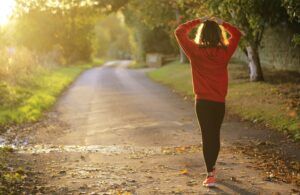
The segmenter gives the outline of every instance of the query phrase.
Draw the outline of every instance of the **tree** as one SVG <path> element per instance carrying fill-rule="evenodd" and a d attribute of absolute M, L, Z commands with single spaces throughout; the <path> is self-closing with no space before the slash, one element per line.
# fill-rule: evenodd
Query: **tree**
<path fill-rule="evenodd" d="M 176 45 L 172 43 L 173 31 L 170 37 L 170 24 L 175 21 L 175 12 L 169 9 L 169 1 L 151 1 L 153 0 L 143 2 L 138 0 L 132 0 L 121 10 L 124 14 L 127 25 L 130 26 L 134 34 L 134 38 L 136 43 L 136 55 L 139 60 L 144 60 L 146 53 L 151 52 L 156 52 L 168 54 L 175 52 Z"/>
<path fill-rule="evenodd" d="M 181 10 L 186 8 L 179 6 L 178 1 L 160 0 L 162 1 L 150 0 L 146 1 L 134 0 L 130 0 L 126 5 L 122 11 L 125 13 L 126 19 L 131 27 L 134 28 L 136 33 L 141 33 L 137 31 L 151 30 L 156 33 L 160 33 L 162 38 L 164 38 L 159 41 L 165 43 L 168 41 L 171 43 L 169 47 L 161 47 L 167 49 L 162 53 L 170 52 L 171 50 L 176 51 L 173 49 L 178 48 L 176 40 L 174 36 L 174 29 L 186 18 L 186 12 Z M 187 59 L 184 53 L 179 46 L 180 56 L 180 60 L 182 63 L 186 63 Z M 141 43 L 141 39 L 143 39 L 143 35 L 136 35 L 139 44 Z M 153 39 L 154 42 L 148 42 L 148 44 L 152 44 L 156 47 L 160 46 L 155 43 L 158 41 Z M 137 30 L 141 27 L 142 29 Z M 150 35 L 150 33 L 147 34 Z"/>
<path fill-rule="evenodd" d="M 286 9 L 291 21 L 292 22 L 296 22 L 299 27 L 300 19 L 300 1 L 298 0 L 282 0 L 283 5 Z M 293 42 L 297 45 L 300 45 L 300 34 L 299 32 L 295 34 L 293 38 Z"/>
<path fill-rule="evenodd" d="M 19 9 L 23 13 L 28 14 L 28 10 L 35 10 L 44 11 L 56 14 L 62 14 L 70 19 L 67 26 L 71 26 L 74 30 L 72 32 L 78 32 L 74 27 L 74 14 L 78 15 L 76 10 L 80 10 L 93 8 L 93 11 L 88 10 L 87 13 L 95 12 L 96 13 L 107 13 L 118 12 L 120 9 L 124 14 L 126 19 L 126 23 L 131 27 L 134 34 L 134 39 L 137 45 L 138 50 L 137 55 L 139 59 L 143 59 L 146 52 L 150 52 L 173 53 L 177 47 L 176 41 L 173 32 L 178 24 L 179 18 L 178 12 L 180 12 L 180 18 L 184 17 L 185 12 L 182 12 L 176 1 L 163 0 L 161 1 L 151 0 L 147 1 L 133 0 L 96 0 L 92 1 L 88 0 L 61 0 L 57 1 L 43 0 L 17 0 Z M 68 49 L 65 51 L 70 51 L 75 47 L 70 44 L 64 44 Z M 184 62 L 186 61 L 185 55 L 181 55 L 181 61 Z M 63 39 L 68 42 L 69 39 Z M 72 33 L 71 35 L 77 34 L 76 33 Z M 72 38 L 77 38 L 78 36 Z"/>
<path fill-rule="evenodd" d="M 281 4 L 281 0 L 206 0 L 208 1 L 200 0 L 188 0 L 187 3 L 192 4 L 187 10 L 192 12 L 203 13 L 203 10 L 209 10 L 209 14 L 218 16 L 223 18 L 223 19 L 236 25 L 247 34 L 244 36 L 240 45 L 242 49 L 247 56 L 249 62 L 250 76 L 250 81 L 263 81 L 264 79 L 263 72 L 261 66 L 259 55 L 259 50 L 266 26 L 275 25 L 284 18 L 286 18 L 286 14 Z"/>
<path fill-rule="evenodd" d="M 226 18 L 239 26 L 243 30 L 246 32 L 246 36 L 244 38 L 244 42 L 242 42 L 242 48 L 247 55 L 249 63 L 250 75 L 250 81 L 263 81 L 264 79 L 259 54 L 259 49 L 265 30 L 267 26 L 275 25 L 284 18 L 286 18 L 285 11 L 282 7 L 280 0 L 242 0 L 240 1 L 226 0 L 221 3 L 221 8 L 212 8 L 215 10 L 226 19 Z"/>
<path fill-rule="evenodd" d="M 92 43 L 94 39 L 94 29 L 97 13 L 92 12 L 93 5 L 87 4 L 80 4 L 80 1 L 70 0 L 64 1 L 59 5 L 46 0 L 42 1 L 31 1 L 17 0 L 17 10 L 15 18 L 16 22 L 15 27 L 15 33 L 18 44 L 22 45 L 40 54 L 46 54 L 56 48 L 61 48 L 63 55 L 68 63 L 72 63 L 81 60 L 85 61 L 90 60 L 93 50 Z"/>
<path fill-rule="evenodd" d="M 104 57 L 117 58 L 129 58 L 131 54 L 132 48 L 130 42 L 130 31 L 126 25 L 124 24 L 122 15 L 119 11 L 117 14 L 113 13 L 105 17 L 100 21 L 97 24 L 95 28 L 96 40 L 97 47 L 96 54 L 97 56 L 101 57 L 106 56 Z"/>
<path fill-rule="evenodd" d="M 297 0 L 282 0 L 282 3 L 283 5 L 286 9 L 288 14 L 291 18 L 292 19 L 296 20 L 299 24 L 300 20 L 300 2 Z"/>
<path fill-rule="evenodd" d="M 128 29 L 120 24 L 118 19 L 111 21 L 107 25 L 103 19 L 101 23 L 97 23 L 102 16 L 111 14 L 115 15 L 122 8 L 129 3 L 129 0 L 59 0 L 55 1 L 49 0 L 16 0 L 17 4 L 17 8 L 16 17 L 18 21 L 19 28 L 18 32 L 19 42 L 34 50 L 48 52 L 53 47 L 57 45 L 61 46 L 64 54 L 69 63 L 80 60 L 88 60 L 94 51 L 97 55 L 105 55 L 109 54 L 109 57 L 117 58 L 123 56 L 127 58 L 130 57 L 129 37 L 130 37 Z M 109 15 L 106 20 L 107 21 L 113 18 Z M 29 29 L 26 33 L 21 29 Z"/>

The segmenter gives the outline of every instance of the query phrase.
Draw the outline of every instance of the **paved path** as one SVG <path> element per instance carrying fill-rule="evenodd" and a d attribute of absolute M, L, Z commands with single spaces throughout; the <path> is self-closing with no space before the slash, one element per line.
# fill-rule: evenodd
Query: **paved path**
<path fill-rule="evenodd" d="M 119 193 L 146 194 L 270 194 L 277 192 L 288 195 L 293 186 L 289 184 L 264 181 L 262 173 L 256 169 L 251 159 L 232 152 L 230 142 L 241 139 L 238 132 L 249 131 L 249 127 L 226 120 L 222 127 L 222 147 L 217 165 L 219 184 L 217 188 L 209 189 L 200 186 L 205 176 L 205 167 L 202 155 L 201 138 L 194 111 L 193 102 L 186 100 L 165 87 L 151 81 L 145 75 L 145 70 L 133 70 L 125 68 L 129 61 L 115 61 L 98 68 L 94 68 L 83 73 L 63 95 L 52 113 L 53 121 L 59 121 L 55 124 L 49 125 L 34 133 L 31 144 L 20 151 L 36 164 L 35 168 L 42 173 L 43 186 L 41 190 L 45 193 L 70 194 L 86 193 L 91 194 L 115 194 Z"/>

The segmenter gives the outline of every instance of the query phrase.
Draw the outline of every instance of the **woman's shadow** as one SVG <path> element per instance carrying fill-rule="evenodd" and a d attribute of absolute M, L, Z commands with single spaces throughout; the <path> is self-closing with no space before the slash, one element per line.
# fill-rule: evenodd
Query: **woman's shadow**
<path fill-rule="evenodd" d="M 237 194 L 248 195 L 255 195 L 258 193 L 250 192 L 249 190 L 245 189 L 242 188 L 237 185 L 224 181 L 218 181 L 217 186 L 208 188 L 207 193 L 204 194 L 210 194 L 227 195 Z M 230 192 L 227 192 L 222 189 L 222 188 L 226 187 Z M 220 187 L 223 186 L 225 187 Z"/>
<path fill-rule="evenodd" d="M 213 194 L 230 195 L 234 194 L 251 195 L 256 195 L 258 192 L 249 191 L 249 189 L 245 189 L 245 187 L 241 186 L 241 184 L 239 180 L 236 181 L 226 180 L 220 178 L 217 182 L 217 185 L 214 187 L 207 188 L 207 192 L 203 194 Z M 196 159 L 192 158 L 186 158 L 185 161 L 186 166 L 191 170 L 192 170 L 195 172 L 199 171 L 199 168 L 203 167 L 204 165 Z"/>

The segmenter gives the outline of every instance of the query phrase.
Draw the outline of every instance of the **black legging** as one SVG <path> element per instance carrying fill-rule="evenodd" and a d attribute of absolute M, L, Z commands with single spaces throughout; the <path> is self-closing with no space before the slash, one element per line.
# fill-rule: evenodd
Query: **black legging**
<path fill-rule="evenodd" d="M 195 101 L 196 113 L 201 130 L 202 135 L 202 139 L 203 153 L 206 165 L 207 172 L 211 172 L 215 164 L 219 153 L 220 147 L 220 130 L 223 120 L 225 112 L 225 103 L 201 99 L 200 101 L 199 99 Z"/>

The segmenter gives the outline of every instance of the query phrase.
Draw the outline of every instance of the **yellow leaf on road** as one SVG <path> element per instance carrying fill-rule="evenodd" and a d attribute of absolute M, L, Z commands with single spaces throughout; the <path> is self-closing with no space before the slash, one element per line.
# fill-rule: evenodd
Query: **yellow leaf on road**
<path fill-rule="evenodd" d="M 188 174 L 188 170 L 186 169 L 184 169 L 180 171 L 180 174 L 187 175 Z"/>
<path fill-rule="evenodd" d="M 132 195 L 132 193 L 127 191 L 123 192 L 121 191 L 117 191 L 117 195 Z"/>

